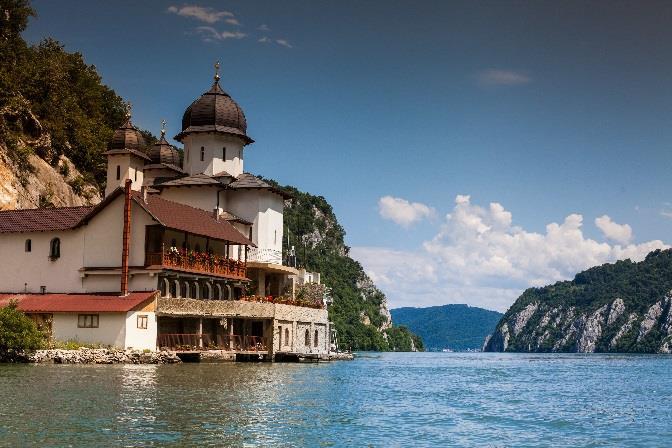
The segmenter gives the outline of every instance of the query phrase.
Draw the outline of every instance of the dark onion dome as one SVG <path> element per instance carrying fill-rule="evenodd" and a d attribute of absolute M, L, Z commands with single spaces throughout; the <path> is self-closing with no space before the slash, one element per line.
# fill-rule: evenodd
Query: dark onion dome
<path fill-rule="evenodd" d="M 246 145 L 255 142 L 246 134 L 247 125 L 244 113 L 240 107 L 219 85 L 219 76 L 217 75 L 211 89 L 204 93 L 187 108 L 182 118 L 182 131 L 174 138 L 181 142 L 185 136 L 192 133 L 211 132 L 218 132 L 237 136 L 243 139 Z"/>
<path fill-rule="evenodd" d="M 148 154 L 153 164 L 162 164 L 171 165 L 179 167 L 180 165 L 180 156 L 178 150 L 167 142 L 165 138 L 165 130 L 161 130 L 161 139 L 151 147 Z"/>
<path fill-rule="evenodd" d="M 130 115 L 128 115 L 126 121 L 119 128 L 115 130 L 112 138 L 108 145 L 108 150 L 103 154 L 107 155 L 129 153 L 133 154 L 144 159 L 149 160 L 149 158 L 145 153 L 146 142 L 138 129 L 132 124 Z"/>

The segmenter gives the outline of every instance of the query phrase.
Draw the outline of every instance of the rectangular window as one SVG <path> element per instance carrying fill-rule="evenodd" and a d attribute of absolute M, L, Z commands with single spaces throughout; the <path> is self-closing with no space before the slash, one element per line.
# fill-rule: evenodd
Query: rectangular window
<path fill-rule="evenodd" d="M 136 169 L 135 168 L 134 177 L 134 181 L 137 181 L 138 170 Z"/>
<path fill-rule="evenodd" d="M 137 318 L 137 328 L 140 329 L 147 329 L 148 327 L 148 315 L 138 315 Z"/>
<path fill-rule="evenodd" d="M 99 328 L 99 314 L 78 314 L 78 328 Z"/>
<path fill-rule="evenodd" d="M 120 172 L 120 167 L 119 164 L 116 168 L 116 180 L 120 180 L 121 170 Z"/>
<path fill-rule="evenodd" d="M 203 147 L 201 147 L 200 154 L 200 161 L 204 161 L 205 153 L 205 148 Z"/>
<path fill-rule="evenodd" d="M 222 159 L 225 160 L 226 160 L 226 147 L 223 147 L 222 150 Z"/>

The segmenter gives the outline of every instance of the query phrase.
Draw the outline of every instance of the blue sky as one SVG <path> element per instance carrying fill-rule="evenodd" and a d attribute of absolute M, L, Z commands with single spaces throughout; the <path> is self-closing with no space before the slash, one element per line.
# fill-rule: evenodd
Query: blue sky
<path fill-rule="evenodd" d="M 135 123 L 158 134 L 160 119 L 167 119 L 170 134 L 175 136 L 184 108 L 210 85 L 214 60 L 222 62 L 222 86 L 243 106 L 251 135 L 257 142 L 246 152 L 246 169 L 327 197 L 348 233 L 347 241 L 394 306 L 459 302 L 504 310 L 525 287 L 571 277 L 576 270 L 627 256 L 639 259 L 650 249 L 671 241 L 672 140 L 672 4 L 668 2 L 413 2 L 409 1 L 309 2 L 114 2 L 34 1 L 38 13 L 25 35 L 32 43 L 51 35 L 96 65 L 105 82 L 133 104 Z M 555 238 L 547 226 L 557 222 L 561 236 Z"/>

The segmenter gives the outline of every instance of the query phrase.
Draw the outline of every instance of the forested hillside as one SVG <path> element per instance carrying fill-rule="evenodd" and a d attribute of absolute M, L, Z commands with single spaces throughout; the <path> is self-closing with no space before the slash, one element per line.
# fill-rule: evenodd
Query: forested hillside
<path fill-rule="evenodd" d="M 644 261 L 637 263 L 627 260 L 591 268 L 576 275 L 574 280 L 561 282 L 541 288 L 530 288 L 521 295 L 503 317 L 485 347 L 489 351 L 578 352 L 663 352 L 668 353 L 672 351 L 672 250 L 657 250 L 648 254 Z"/>
<path fill-rule="evenodd" d="M 458 351 L 480 349 L 486 336 L 491 334 L 502 316 L 502 313 L 461 304 L 449 304 L 451 305 L 436 306 L 421 308 L 406 307 L 391 310 L 391 314 L 395 323 L 406 326 L 421 337 L 427 350 L 437 350 L 448 349 Z"/>
<path fill-rule="evenodd" d="M 406 327 L 393 325 L 385 295 L 376 287 L 358 262 L 349 257 L 349 249 L 344 243 L 345 232 L 338 222 L 331 206 L 324 197 L 311 195 L 290 186 L 282 187 L 273 183 L 288 192 L 294 198 L 286 201 L 284 215 L 286 236 L 283 242 L 283 249 L 286 253 L 294 245 L 298 265 L 321 272 L 324 283 L 330 288 L 334 302 L 330 309 L 330 318 L 336 325 L 341 346 L 355 350 L 386 350 L 409 351 L 423 348 L 421 339 L 410 332 Z"/>

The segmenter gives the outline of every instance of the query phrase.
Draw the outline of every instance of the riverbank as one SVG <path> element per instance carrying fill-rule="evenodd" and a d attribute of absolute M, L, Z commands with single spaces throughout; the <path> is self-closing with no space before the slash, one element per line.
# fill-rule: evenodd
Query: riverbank
<path fill-rule="evenodd" d="M 182 362 L 175 352 L 163 351 L 148 352 L 135 350 L 103 349 L 99 348 L 82 348 L 74 350 L 56 349 L 39 350 L 25 357 L 21 361 L 29 363 L 77 364 L 169 364 Z"/>

